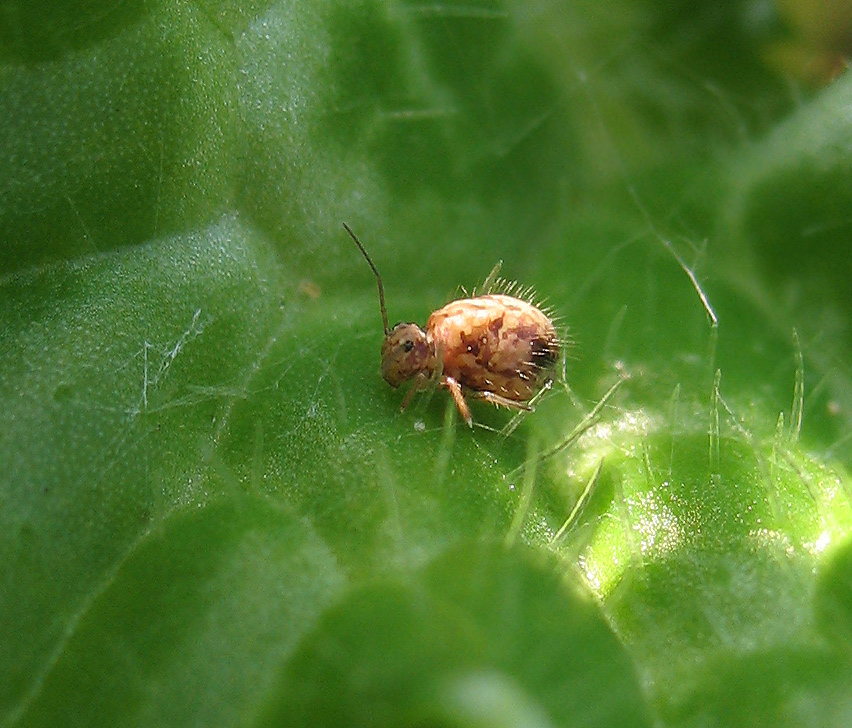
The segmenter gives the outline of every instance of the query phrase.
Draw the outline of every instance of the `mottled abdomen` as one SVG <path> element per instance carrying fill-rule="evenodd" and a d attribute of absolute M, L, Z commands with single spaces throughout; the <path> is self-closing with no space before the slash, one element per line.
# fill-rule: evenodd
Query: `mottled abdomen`
<path fill-rule="evenodd" d="M 555 328 L 549 318 L 532 304 L 511 296 L 495 294 L 453 301 L 431 315 L 427 323 L 427 334 L 443 357 L 443 374 L 454 378 L 471 390 L 492 392 L 514 401 L 527 402 L 548 380 L 559 353 L 559 341 Z"/>

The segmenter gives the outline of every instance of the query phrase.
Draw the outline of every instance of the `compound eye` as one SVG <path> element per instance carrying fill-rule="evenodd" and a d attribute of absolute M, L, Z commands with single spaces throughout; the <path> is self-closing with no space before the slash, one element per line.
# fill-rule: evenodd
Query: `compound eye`
<path fill-rule="evenodd" d="M 413 350 L 414 346 L 414 342 L 413 342 L 409 340 L 403 343 L 403 348 L 404 352 L 409 352 Z"/>

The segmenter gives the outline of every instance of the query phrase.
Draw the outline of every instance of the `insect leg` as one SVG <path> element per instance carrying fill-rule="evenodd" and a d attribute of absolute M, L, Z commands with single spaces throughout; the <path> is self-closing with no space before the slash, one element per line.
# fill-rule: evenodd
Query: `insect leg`
<path fill-rule="evenodd" d="M 470 396 L 480 399 L 483 399 L 490 402 L 496 406 L 501 406 L 513 409 L 527 411 L 531 411 L 534 409 L 527 403 L 509 399 L 490 391 L 473 391 Z"/>
<path fill-rule="evenodd" d="M 428 378 L 430 382 L 437 386 L 443 383 L 444 346 L 442 341 L 438 341 L 435 345 L 435 354 L 432 363 L 432 371 Z"/>
<path fill-rule="evenodd" d="M 401 405 L 401 410 L 405 410 L 410 403 L 416 393 L 417 392 L 427 387 L 429 383 L 429 377 L 422 372 L 420 372 L 415 376 L 411 386 L 408 391 Z"/>
<path fill-rule="evenodd" d="M 442 376 L 441 384 L 448 389 L 462 417 L 469 427 L 473 427 L 473 423 L 471 413 L 462 393 L 461 386 L 457 380 L 448 376 Z"/>

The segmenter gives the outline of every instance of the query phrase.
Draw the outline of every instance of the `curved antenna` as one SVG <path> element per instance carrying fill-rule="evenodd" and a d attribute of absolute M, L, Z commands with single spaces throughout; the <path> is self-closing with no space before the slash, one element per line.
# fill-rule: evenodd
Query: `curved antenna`
<path fill-rule="evenodd" d="M 390 333 L 390 329 L 386 309 L 383 287 L 381 278 L 373 262 L 365 249 L 355 234 L 347 224 L 343 221 L 343 227 L 352 238 L 364 256 L 376 277 L 377 281 L 384 332 L 386 336 Z"/>

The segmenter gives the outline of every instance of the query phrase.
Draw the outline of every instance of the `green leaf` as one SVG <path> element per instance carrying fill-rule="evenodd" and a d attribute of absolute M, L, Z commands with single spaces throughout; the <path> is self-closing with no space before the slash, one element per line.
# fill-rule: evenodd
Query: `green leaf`
<path fill-rule="evenodd" d="M 344 585 L 331 556 L 301 518 L 274 504 L 239 496 L 198 510 L 180 512 L 140 540 L 80 614 L 42 685 L 27 708 L 20 724 L 39 725 L 60 724 L 85 726 L 104 721 L 125 722 L 130 715 L 139 725 L 165 721 L 173 724 L 235 722 L 268 691 L 272 669 L 291 652 L 316 615 Z"/>
<path fill-rule="evenodd" d="M 852 544 L 847 542 L 821 571 L 817 585 L 817 613 L 820 626 L 829 640 L 840 648 L 848 652 L 852 646 L 852 632 L 848 618 L 852 609 Z"/>
<path fill-rule="evenodd" d="M 0 6 L 0 494 L 0 725 L 420 724 L 451 725 L 841 725 L 849 722 L 852 373 L 847 259 L 852 80 L 795 92 L 773 63 L 778 41 L 812 43 L 804 27 L 738 2 L 698 9 L 694 3 L 341 2 L 29 4 L 10 0 Z M 466 428 L 443 390 L 418 395 L 407 410 L 378 374 L 381 322 L 373 275 L 340 225 L 345 220 L 359 235 L 382 274 L 391 319 L 416 321 L 480 283 L 499 259 L 505 276 L 536 288 L 565 334 L 565 366 L 530 415 L 471 402 L 476 428 Z"/>
<path fill-rule="evenodd" d="M 355 591 L 328 613 L 281 676 L 283 688 L 260 725 L 380 725 L 404 723 L 451 725 L 612 725 L 648 725 L 632 665 L 593 603 L 577 594 L 556 570 L 559 562 L 548 563 L 531 552 L 472 544 L 449 550 L 426 569 L 407 576 L 405 580 L 374 584 Z"/>

